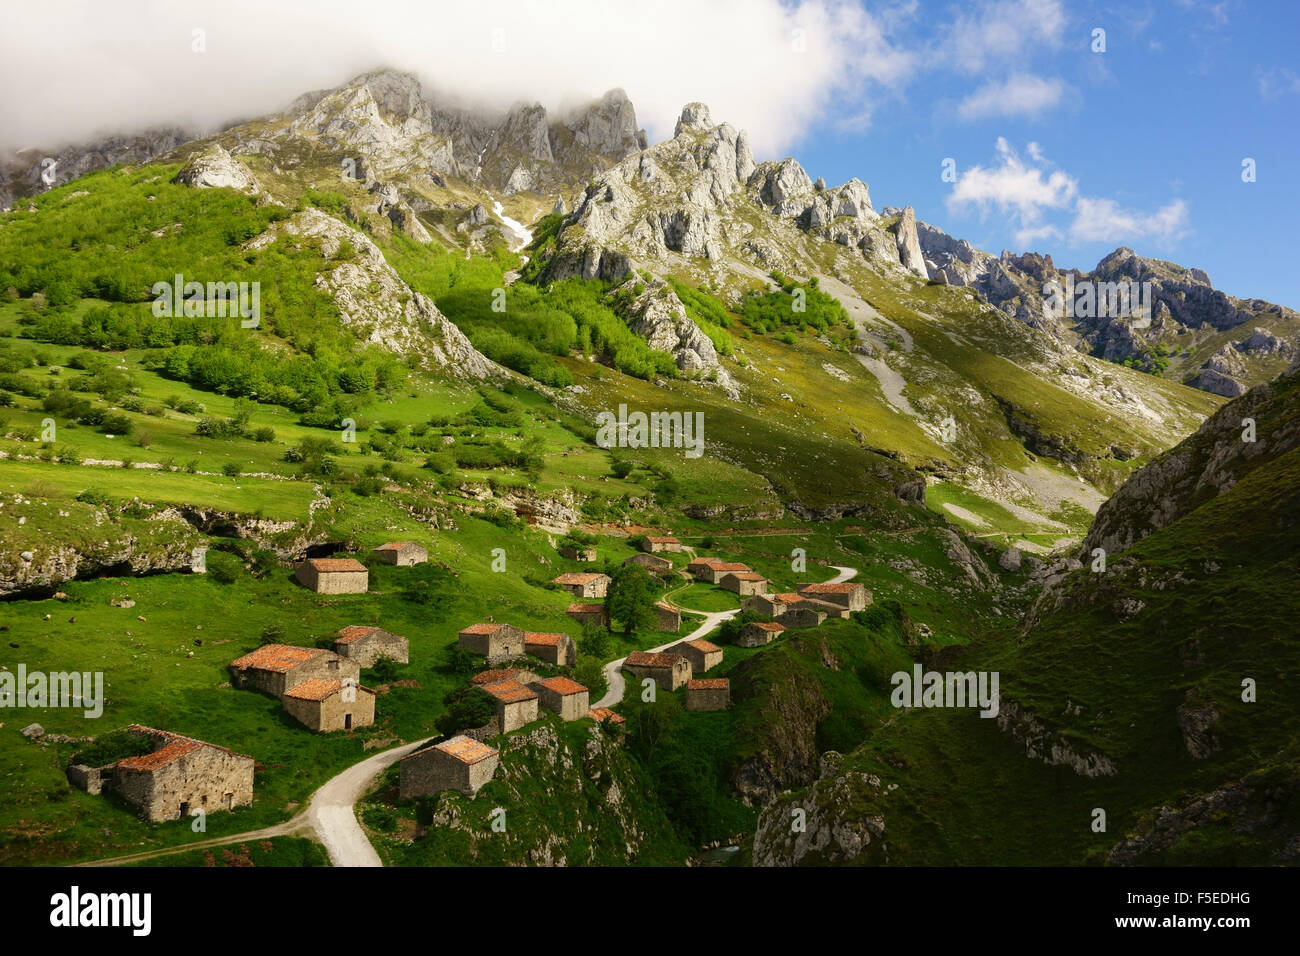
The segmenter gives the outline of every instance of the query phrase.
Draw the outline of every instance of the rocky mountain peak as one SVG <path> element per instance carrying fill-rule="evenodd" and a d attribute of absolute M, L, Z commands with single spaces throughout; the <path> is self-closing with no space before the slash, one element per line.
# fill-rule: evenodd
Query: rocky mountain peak
<path fill-rule="evenodd" d="M 684 106 L 674 130 L 674 138 L 686 131 L 707 131 L 713 128 L 710 112 L 708 106 L 701 102 L 691 102 Z"/>
<path fill-rule="evenodd" d="M 644 130 L 638 128 L 634 106 L 623 89 L 616 88 L 608 91 L 597 101 L 571 115 L 563 124 L 572 130 L 576 144 L 594 152 L 619 158 L 645 148 L 648 144 L 648 138 Z"/>

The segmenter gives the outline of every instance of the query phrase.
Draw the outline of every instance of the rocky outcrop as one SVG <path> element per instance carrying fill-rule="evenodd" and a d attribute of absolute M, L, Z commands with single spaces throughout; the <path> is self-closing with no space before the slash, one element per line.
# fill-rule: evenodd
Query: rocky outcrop
<path fill-rule="evenodd" d="M 228 188 L 250 195 L 261 193 L 261 188 L 247 167 L 235 159 L 220 145 L 214 143 L 193 155 L 176 175 L 175 182 L 196 188 Z"/>
<path fill-rule="evenodd" d="M 338 308 L 341 322 L 355 331 L 363 339 L 398 354 L 416 356 L 426 366 L 466 378 L 481 379 L 505 373 L 475 349 L 461 331 L 441 313 L 428 297 L 411 289 L 390 266 L 378 248 L 367 236 L 312 207 L 274 225 L 265 233 L 247 243 L 246 249 L 259 249 L 286 235 L 319 240 L 321 256 L 332 264 L 317 273 L 316 285 L 329 293 Z M 345 243 L 351 246 L 351 255 L 346 255 Z"/>
<path fill-rule="evenodd" d="M 1079 775 L 1091 778 L 1116 775 L 1117 769 L 1112 760 L 1103 753 L 1080 753 L 1034 715 L 1020 706 L 1016 701 L 1002 697 L 996 721 L 999 729 L 1010 734 L 1023 748 L 1027 757 L 1040 760 L 1049 765 L 1066 765 Z"/>
<path fill-rule="evenodd" d="M 822 756 L 817 780 L 805 792 L 781 800 L 766 807 L 760 815 L 753 842 L 753 866 L 796 866 L 881 865 L 889 862 L 885 817 L 870 808 L 883 794 L 881 781 L 876 775 L 843 769 L 841 755 L 830 750 Z"/>
<path fill-rule="evenodd" d="M 904 209 L 896 227 L 896 235 L 900 263 L 909 271 L 923 278 L 928 278 L 928 273 L 917 235 L 915 215 L 912 207 L 908 206 Z"/>

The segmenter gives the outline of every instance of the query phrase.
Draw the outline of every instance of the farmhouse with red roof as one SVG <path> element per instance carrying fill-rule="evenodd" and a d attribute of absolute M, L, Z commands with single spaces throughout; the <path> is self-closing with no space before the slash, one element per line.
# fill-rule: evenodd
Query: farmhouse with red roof
<path fill-rule="evenodd" d="M 461 735 L 408 755 L 400 760 L 399 787 L 399 801 L 453 789 L 472 797 L 484 785 L 492 779 L 499 764 L 499 755 L 497 750 L 468 736 Z"/>
<path fill-rule="evenodd" d="M 390 659 L 402 664 L 409 663 L 409 643 L 407 638 L 395 635 L 377 627 L 355 625 L 341 628 L 333 645 L 334 652 L 341 656 L 356 661 L 363 668 L 370 668 L 378 659 Z"/>

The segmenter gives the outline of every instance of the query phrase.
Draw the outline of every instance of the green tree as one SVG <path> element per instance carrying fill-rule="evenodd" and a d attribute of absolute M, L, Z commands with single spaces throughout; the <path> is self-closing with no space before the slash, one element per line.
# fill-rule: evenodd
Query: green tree
<path fill-rule="evenodd" d="M 656 619 L 653 610 L 653 588 L 649 572 L 639 565 L 623 565 L 614 572 L 607 590 L 606 605 L 611 618 L 622 622 L 624 634 L 630 634 L 652 627 Z"/>

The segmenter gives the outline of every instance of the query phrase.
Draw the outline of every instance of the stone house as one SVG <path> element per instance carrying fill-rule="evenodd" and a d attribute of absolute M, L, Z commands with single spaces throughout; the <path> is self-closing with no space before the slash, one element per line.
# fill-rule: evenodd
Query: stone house
<path fill-rule="evenodd" d="M 638 565 L 655 574 L 669 573 L 673 567 L 672 562 L 653 554 L 641 552 L 629 557 L 624 561 L 624 565 Z"/>
<path fill-rule="evenodd" d="M 679 654 L 684 657 L 690 662 L 692 669 L 692 674 L 700 674 L 722 663 L 723 657 L 723 649 L 707 640 L 698 639 L 690 641 L 682 641 L 669 648 L 667 652 Z"/>
<path fill-rule="evenodd" d="M 852 612 L 842 604 L 806 597 L 790 605 L 791 608 L 809 608 L 819 611 L 828 617 L 846 619 L 851 617 Z"/>
<path fill-rule="evenodd" d="M 568 572 L 555 577 L 551 582 L 559 585 L 575 597 L 582 598 L 602 598 L 606 596 L 607 588 L 611 580 L 607 575 L 595 572 Z"/>
<path fill-rule="evenodd" d="M 255 690 L 279 699 L 287 691 L 303 681 L 317 677 L 341 680 L 348 678 L 359 680 L 361 664 L 327 650 L 275 644 L 267 644 L 231 662 L 232 685 L 237 688 Z"/>
<path fill-rule="evenodd" d="M 342 681 L 328 678 L 311 678 L 292 687 L 281 698 L 284 710 L 311 730 L 327 732 L 352 729 L 374 724 L 376 695 L 374 691 L 361 685 L 351 678 Z"/>
<path fill-rule="evenodd" d="M 524 631 L 510 624 L 477 623 L 460 631 L 458 635 L 459 645 L 467 651 L 484 656 L 491 662 L 524 654 Z"/>
<path fill-rule="evenodd" d="M 538 694 L 529 688 L 515 680 L 506 680 L 496 683 L 478 685 L 480 689 L 490 695 L 495 702 L 497 723 L 500 733 L 507 733 L 538 719 Z"/>
<path fill-rule="evenodd" d="M 428 561 L 428 553 L 426 548 L 412 542 L 388 542 L 373 550 L 374 555 L 381 562 L 401 567 L 423 564 Z"/>
<path fill-rule="evenodd" d="M 872 601 L 872 595 L 861 583 L 849 582 L 837 583 L 812 583 L 798 586 L 797 591 L 802 597 L 839 605 L 852 612 L 864 610 Z"/>
<path fill-rule="evenodd" d="M 492 780 L 499 763 L 498 750 L 462 734 L 441 743 L 411 753 L 400 760 L 399 785 L 399 801 L 453 789 L 472 797 L 484 785 Z"/>
<path fill-rule="evenodd" d="M 541 706 L 559 715 L 562 720 L 569 721 L 580 719 L 586 716 L 589 710 L 589 693 L 588 688 L 566 677 L 560 676 L 537 681 L 529 686 L 538 694 Z"/>
<path fill-rule="evenodd" d="M 698 579 L 713 584 L 718 584 L 727 573 L 748 573 L 752 570 L 745 564 L 733 562 L 716 562 L 710 565 L 699 568 Z"/>
<path fill-rule="evenodd" d="M 650 653 L 646 652 L 632 652 L 625 658 L 621 669 L 639 679 L 652 678 L 660 689 L 674 691 L 687 682 L 692 676 L 691 663 L 679 653 L 669 652 Z"/>
<path fill-rule="evenodd" d="M 680 541 L 674 537 L 658 536 L 648 536 L 643 539 L 641 547 L 643 551 L 654 553 L 667 552 L 680 552 L 682 548 Z"/>
<path fill-rule="evenodd" d="M 697 557 L 688 562 L 686 566 L 686 572 L 696 579 L 703 579 L 703 574 L 705 570 L 724 563 L 721 559 L 710 557 Z"/>
<path fill-rule="evenodd" d="M 564 633 L 525 632 L 525 653 L 553 666 L 572 667 L 576 662 L 576 648 L 574 640 Z"/>
<path fill-rule="evenodd" d="M 586 715 L 598 723 L 601 723 L 607 720 L 617 724 L 625 724 L 627 719 L 607 708 L 592 708 Z"/>
<path fill-rule="evenodd" d="M 783 594 L 753 594 L 740 602 L 741 610 L 752 611 L 756 614 L 762 614 L 764 618 L 779 618 L 793 605 L 802 604 L 803 598 L 793 593 Z"/>
<path fill-rule="evenodd" d="M 608 611 L 603 604 L 577 603 L 570 605 L 565 612 L 581 624 L 592 623 L 608 627 L 609 623 Z"/>
<path fill-rule="evenodd" d="M 662 602 L 656 602 L 653 607 L 656 619 L 655 630 L 675 633 L 679 632 L 681 625 L 681 611 L 677 608 Z"/>
<path fill-rule="evenodd" d="M 723 589 L 731 591 L 743 597 L 764 593 L 767 587 L 767 580 L 755 572 L 727 572 L 718 582 Z"/>
<path fill-rule="evenodd" d="M 819 626 L 824 622 L 827 616 L 825 611 L 816 608 L 809 602 L 791 607 L 781 617 L 781 622 L 787 630 L 801 629 Z"/>
<path fill-rule="evenodd" d="M 329 559 L 309 559 L 303 562 L 297 567 L 295 575 L 300 584 L 318 593 L 331 594 L 366 593 L 368 589 L 368 570 L 362 563 L 350 558 L 331 558 Z"/>
<path fill-rule="evenodd" d="M 784 624 L 771 621 L 759 621 L 745 624 L 736 640 L 737 646 L 749 648 L 767 645 L 781 635 L 786 629 Z"/>
<path fill-rule="evenodd" d="M 715 679 L 692 679 L 686 684 L 685 710 L 696 712 L 723 710 L 730 706 L 729 678 L 717 678 Z"/>
<path fill-rule="evenodd" d="M 109 789 L 136 809 L 143 819 L 152 822 L 188 818 L 193 810 L 201 809 L 207 813 L 229 810 L 252 803 L 255 762 L 253 758 L 207 742 L 140 725 L 130 725 L 125 729 L 129 735 L 151 748 L 148 754 L 123 758 L 104 768 L 70 767 L 67 774 L 73 784 L 94 794 Z"/>
<path fill-rule="evenodd" d="M 597 549 L 593 546 L 586 546 L 564 545 L 559 548 L 559 554 L 565 559 L 588 563 L 595 562 L 598 558 Z"/>
<path fill-rule="evenodd" d="M 372 667 L 378 659 L 390 659 L 404 664 L 409 662 L 409 643 L 407 638 L 395 635 L 377 627 L 361 626 L 349 626 L 341 629 L 333 645 L 333 651 L 343 657 L 357 661 L 362 668 Z"/>

